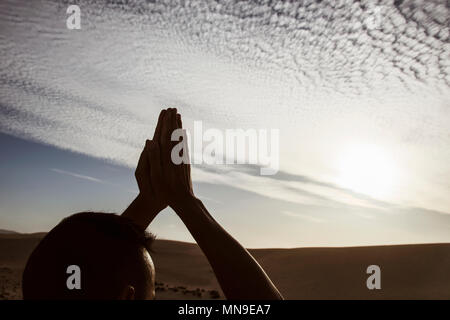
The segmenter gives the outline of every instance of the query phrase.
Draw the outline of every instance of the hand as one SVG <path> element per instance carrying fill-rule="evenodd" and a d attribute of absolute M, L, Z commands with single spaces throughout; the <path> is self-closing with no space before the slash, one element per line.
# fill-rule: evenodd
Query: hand
<path fill-rule="evenodd" d="M 161 189 L 164 190 L 168 204 L 173 207 L 189 198 L 194 197 L 190 169 L 187 138 L 184 130 L 181 141 L 171 141 L 172 132 L 177 129 L 182 129 L 182 124 L 181 117 L 175 108 L 171 108 L 161 111 L 155 132 L 154 141 L 159 141 L 159 150 L 156 144 L 150 152 L 159 153 L 161 168 L 164 177 L 164 181 L 161 180 Z M 183 146 L 179 155 L 185 160 L 180 164 L 174 164 L 172 157 L 172 151 L 176 147 Z M 151 166 L 157 168 L 159 163 L 151 161 Z M 156 156 L 151 158 L 156 161 Z"/>
<path fill-rule="evenodd" d="M 161 111 L 152 141 L 148 139 L 139 159 L 135 174 L 140 193 L 127 209 L 123 212 L 123 216 L 130 218 L 138 225 L 145 230 L 155 216 L 169 204 L 174 208 L 184 203 L 188 200 L 195 199 L 193 193 L 190 173 L 190 169 L 186 135 L 184 131 L 180 142 L 171 141 L 171 136 L 174 130 L 182 128 L 181 116 L 177 113 L 177 109 L 169 109 Z M 171 158 L 172 151 L 178 143 L 182 144 L 181 154 L 187 161 L 178 165 L 174 164 Z"/>
<path fill-rule="evenodd" d="M 167 207 L 167 200 L 164 193 L 160 192 L 162 191 L 157 185 L 156 181 L 152 181 L 151 174 L 155 175 L 155 170 L 158 170 L 160 175 L 160 167 L 151 166 L 151 162 L 158 164 L 160 156 L 153 151 L 158 143 L 148 139 L 139 159 L 135 174 L 136 179 L 140 192 L 140 194 L 147 205 L 152 208 L 152 211 L 160 211 Z M 151 160 L 152 157 L 156 159 Z"/>
<path fill-rule="evenodd" d="M 152 172 L 154 177 L 157 174 L 161 175 L 161 170 L 160 166 L 159 153 L 152 151 L 158 143 L 153 141 L 147 140 L 144 148 L 139 159 L 135 174 L 136 179 L 139 187 L 140 193 L 136 198 L 123 213 L 122 216 L 129 218 L 138 226 L 143 230 L 145 230 L 158 213 L 162 210 L 167 207 L 167 202 L 164 193 L 161 193 L 162 189 L 158 187 L 162 184 L 152 180 Z M 149 164 L 152 162 L 157 164 L 159 168 L 157 168 Z"/>

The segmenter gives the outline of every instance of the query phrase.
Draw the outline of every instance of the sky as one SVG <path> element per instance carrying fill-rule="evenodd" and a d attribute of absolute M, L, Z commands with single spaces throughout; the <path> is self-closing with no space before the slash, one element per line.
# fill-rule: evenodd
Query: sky
<path fill-rule="evenodd" d="M 450 38 L 449 8 L 446 1 L 340 1 L 257 2 L 147 1 L 77 1 L 81 11 L 81 30 L 68 30 L 66 25 L 68 1 L 0 1 L 0 191 L 0 228 L 25 232 L 48 231 L 66 216 L 78 211 L 97 210 L 120 213 L 137 194 L 133 172 L 145 139 L 152 136 L 159 111 L 165 107 L 177 107 L 187 128 L 193 131 L 194 121 L 202 121 L 204 129 L 279 129 L 279 172 L 271 176 L 260 176 L 259 165 L 195 165 L 192 172 L 195 190 L 217 220 L 247 247 L 347 246 L 450 241 Z M 166 209 L 149 228 L 161 238 L 193 241 L 173 211 Z"/>

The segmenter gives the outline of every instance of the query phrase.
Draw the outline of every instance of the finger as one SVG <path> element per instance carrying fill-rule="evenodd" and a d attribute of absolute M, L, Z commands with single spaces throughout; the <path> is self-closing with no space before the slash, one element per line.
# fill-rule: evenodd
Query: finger
<path fill-rule="evenodd" d="M 184 151 L 183 158 L 183 169 L 188 187 L 192 188 L 191 172 L 190 161 L 188 143 L 186 130 L 183 130 L 183 153 Z"/>
<path fill-rule="evenodd" d="M 150 161 L 150 152 L 152 144 L 157 143 L 152 140 L 146 140 L 146 145 L 144 150 L 145 154 L 145 167 L 144 165 L 145 171 L 144 178 L 151 194 L 153 195 L 155 194 L 155 190 L 151 180 L 151 169 L 152 165 Z"/>
<path fill-rule="evenodd" d="M 181 141 L 180 139 L 172 141 L 172 137 L 170 137 L 170 152 L 169 150 L 170 156 L 168 160 L 169 162 L 170 160 L 170 180 L 175 184 L 180 182 L 184 184 L 185 182 L 182 164 L 180 164 L 176 165 L 172 160 L 171 155 L 172 157 L 172 152 L 177 144 Z M 171 136 L 175 130 L 178 129 L 177 113 L 177 109 L 173 107 L 170 111 L 170 118 L 167 120 L 170 122 L 171 130 Z"/>
<path fill-rule="evenodd" d="M 175 130 L 178 129 L 177 116 L 177 109 L 175 108 L 174 107 L 171 111 L 170 121 L 171 129 L 171 133 L 170 131 L 171 137 L 170 136 L 171 144 L 172 149 L 179 141 L 172 141 L 172 135 Z"/>
<path fill-rule="evenodd" d="M 140 156 L 138 162 L 136 169 L 136 174 L 142 175 L 142 174 L 145 169 L 147 165 L 146 156 L 146 146 L 145 144 L 143 151 L 142 151 Z"/>
<path fill-rule="evenodd" d="M 160 142 L 160 146 L 164 148 L 167 144 L 170 138 L 170 132 L 169 134 L 170 128 L 170 116 L 171 112 L 169 111 L 172 109 L 168 108 L 162 117 L 161 132 L 161 136 L 159 142 Z"/>
<path fill-rule="evenodd" d="M 163 109 L 160 113 L 159 115 L 157 124 L 155 130 L 153 140 L 158 142 L 160 139 L 161 134 L 162 126 L 164 115 L 166 112 L 167 111 Z"/>
<path fill-rule="evenodd" d="M 146 145 L 143 150 L 138 161 L 138 164 L 136 169 L 135 174 L 139 189 L 142 191 L 149 191 L 150 186 L 149 181 L 149 176 L 148 178 L 149 170 L 147 154 L 147 142 Z"/>
<path fill-rule="evenodd" d="M 181 120 L 181 116 L 177 113 L 177 109 L 175 107 L 172 111 L 171 119 L 171 123 L 173 130 L 174 131 L 182 128 L 178 125 L 180 124 L 179 120 Z M 176 172 L 177 175 L 184 180 L 183 164 L 182 163 L 177 165 L 174 164 Z M 182 142 L 182 136 L 181 136 L 177 139 L 179 140 L 172 141 L 172 151 L 178 143 Z M 182 149 L 181 151 L 181 157 L 182 155 Z"/>
<path fill-rule="evenodd" d="M 176 118 L 177 113 L 177 109 L 175 108 L 171 108 L 170 111 L 170 123 L 171 131 L 175 130 L 177 127 L 177 116 Z"/>
<path fill-rule="evenodd" d="M 176 115 L 177 121 L 177 126 L 178 128 L 182 128 L 182 124 L 181 115 L 177 113 Z"/>
<path fill-rule="evenodd" d="M 185 164 L 189 164 L 190 162 L 189 154 L 188 141 L 187 132 L 184 128 L 182 131 L 183 135 L 182 133 L 183 155 L 183 163 Z"/>
<path fill-rule="evenodd" d="M 182 124 L 181 115 L 177 113 L 176 115 L 177 127 L 178 129 L 182 129 Z M 185 148 L 183 148 L 180 153 L 182 157 L 184 156 L 184 152 L 183 149 Z M 180 139 L 184 139 L 184 131 L 183 133 L 183 137 Z"/>
<path fill-rule="evenodd" d="M 168 108 L 164 114 L 161 135 L 161 141 L 159 145 L 160 149 L 160 155 L 161 167 L 163 170 L 165 178 L 171 177 L 173 170 L 173 164 L 171 160 L 171 143 L 170 139 L 171 129 L 171 121 L 170 120 L 172 112 L 172 108 Z"/>

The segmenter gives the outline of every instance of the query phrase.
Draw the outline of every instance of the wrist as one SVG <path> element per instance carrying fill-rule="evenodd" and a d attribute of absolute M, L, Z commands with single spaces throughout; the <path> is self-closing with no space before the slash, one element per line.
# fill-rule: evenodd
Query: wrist
<path fill-rule="evenodd" d="M 194 209 L 200 207 L 201 207 L 201 201 L 196 197 L 192 194 L 188 194 L 180 196 L 174 197 L 172 202 L 170 206 L 178 215 L 182 215 L 185 210 L 188 209 Z"/>
<path fill-rule="evenodd" d="M 151 201 L 145 194 L 139 193 L 138 195 L 130 205 L 123 213 L 122 215 L 132 220 L 134 224 L 145 230 L 154 218 L 165 206 L 157 205 L 155 201 Z"/>

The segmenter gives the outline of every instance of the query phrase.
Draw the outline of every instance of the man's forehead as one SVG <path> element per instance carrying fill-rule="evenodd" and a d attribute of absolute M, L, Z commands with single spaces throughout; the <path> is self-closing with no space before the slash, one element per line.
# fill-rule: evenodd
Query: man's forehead
<path fill-rule="evenodd" d="M 155 270 L 153 261 L 148 251 L 144 248 L 143 251 L 143 257 L 146 264 L 149 268 L 151 271 L 153 275 L 155 271 Z"/>
<path fill-rule="evenodd" d="M 149 253 L 145 248 L 143 251 L 143 255 L 145 263 L 150 274 L 150 282 L 148 286 L 147 297 L 146 299 L 154 299 L 155 297 L 155 289 L 154 285 L 155 281 L 155 269 L 152 258 L 151 257 Z"/>

